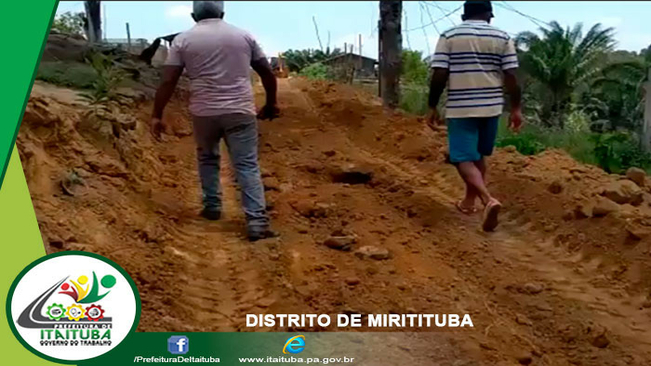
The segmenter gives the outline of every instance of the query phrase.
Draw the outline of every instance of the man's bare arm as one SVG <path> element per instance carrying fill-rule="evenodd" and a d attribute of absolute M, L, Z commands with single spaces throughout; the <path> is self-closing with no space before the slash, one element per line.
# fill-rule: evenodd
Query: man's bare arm
<path fill-rule="evenodd" d="M 163 69 L 162 79 L 156 93 L 152 118 L 158 119 L 162 119 L 163 112 L 165 107 L 171 98 L 183 71 L 183 66 L 165 66 Z"/>
<path fill-rule="evenodd" d="M 251 61 L 251 66 L 256 73 L 260 76 L 262 83 L 266 93 L 266 106 L 276 106 L 277 100 L 277 81 L 272 69 L 267 59 L 265 58 L 261 58 L 259 59 Z"/>
<path fill-rule="evenodd" d="M 511 107 L 512 110 L 521 109 L 521 89 L 518 83 L 516 73 L 517 69 L 508 69 L 504 71 L 504 85 L 506 90 L 510 97 Z"/>
<path fill-rule="evenodd" d="M 449 75 L 449 70 L 445 68 L 434 68 L 434 72 L 431 79 L 429 97 L 428 103 L 430 108 L 435 110 L 437 106 L 441 96 L 447 84 L 448 79 Z"/>
<path fill-rule="evenodd" d="M 516 73 L 517 69 L 512 69 L 504 70 L 504 85 L 506 90 L 510 97 L 511 111 L 509 121 L 509 126 L 513 131 L 517 132 L 522 128 L 523 119 L 521 110 L 522 96 L 521 89 L 518 83 Z"/>

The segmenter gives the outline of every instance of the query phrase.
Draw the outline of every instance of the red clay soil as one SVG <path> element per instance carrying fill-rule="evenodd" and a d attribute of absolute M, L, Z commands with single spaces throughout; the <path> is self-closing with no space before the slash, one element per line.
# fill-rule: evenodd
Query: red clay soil
<path fill-rule="evenodd" d="M 80 250 L 98 253 L 116 261 L 130 273 L 141 292 L 143 308 L 139 331 L 208 331 L 319 330 L 324 329 L 245 328 L 246 313 L 470 313 L 475 327 L 446 330 L 442 364 L 456 365 L 455 358 L 465 358 L 467 365 L 646 365 L 651 363 L 651 219 L 647 187 L 630 194 L 629 181 L 577 163 L 562 152 L 550 151 L 530 158 L 502 148 L 490 160 L 490 188 L 504 204 L 501 224 L 493 234 L 479 231 L 480 215 L 464 216 L 453 206 L 464 190 L 453 166 L 445 163 L 446 131 L 432 132 L 417 117 L 384 111 L 376 98 L 348 86 L 281 78 L 279 89 L 282 118 L 260 123 L 260 157 L 273 225 L 282 237 L 250 244 L 243 237 L 244 222 L 231 169 L 224 151 L 222 179 L 225 192 L 225 216 L 220 222 L 208 222 L 196 216 L 201 207 L 193 138 L 183 96 L 174 100 L 166 116 L 173 126 L 163 142 L 153 142 L 148 133 L 149 101 L 127 107 L 103 125 L 81 114 L 84 108 L 63 97 L 68 91 L 37 83 L 19 133 L 18 146 L 47 251 Z M 323 244 L 333 234 L 357 237 L 351 251 L 334 250 Z M 360 258 L 354 252 L 365 245 L 388 251 L 388 259 Z M 623 185 L 626 204 L 617 204 L 605 198 L 610 185 Z"/>

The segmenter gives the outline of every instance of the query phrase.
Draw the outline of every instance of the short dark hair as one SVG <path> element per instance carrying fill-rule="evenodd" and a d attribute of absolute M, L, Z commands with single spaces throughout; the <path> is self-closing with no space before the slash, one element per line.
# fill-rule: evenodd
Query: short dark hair
<path fill-rule="evenodd" d="M 224 14 L 223 10 L 224 6 L 223 1 L 193 1 L 193 17 L 197 22 L 204 19 L 217 18 L 222 18 Z"/>
<path fill-rule="evenodd" d="M 492 11 L 492 6 L 491 1 L 483 0 L 469 0 L 464 3 L 464 11 L 463 18 L 468 19 L 489 13 L 491 17 L 493 16 Z"/>

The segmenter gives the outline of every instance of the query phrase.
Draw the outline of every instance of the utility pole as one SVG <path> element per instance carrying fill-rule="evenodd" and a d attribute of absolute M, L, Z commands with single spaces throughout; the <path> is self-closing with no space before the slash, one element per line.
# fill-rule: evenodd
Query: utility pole
<path fill-rule="evenodd" d="M 399 102 L 399 82 L 402 46 L 401 27 L 402 1 L 398 0 L 380 0 L 379 49 L 379 70 L 380 78 L 379 83 L 380 93 L 385 107 L 394 108 L 398 106 Z"/>
<path fill-rule="evenodd" d="M 107 37 L 107 21 L 106 19 L 107 15 L 106 8 L 106 4 L 104 4 L 103 7 L 102 11 L 103 15 L 103 21 L 104 29 L 102 33 L 103 33 L 103 37 L 104 43 L 106 43 Z"/>
<path fill-rule="evenodd" d="M 100 5 L 101 1 L 97 0 L 90 0 L 84 1 L 87 23 L 87 33 L 88 39 L 90 43 L 96 43 L 102 41 L 101 14 L 101 7 Z"/>
<path fill-rule="evenodd" d="M 643 137 L 643 146 L 646 151 L 651 151 L 651 68 L 649 68 L 647 81 L 645 87 L 645 105 L 644 114 Z"/>
<path fill-rule="evenodd" d="M 131 41 L 130 26 L 128 22 L 126 24 L 127 39 L 128 45 L 128 52 L 132 51 L 131 50 Z"/>
<path fill-rule="evenodd" d="M 362 36 L 360 33 L 358 37 L 359 39 L 359 65 L 360 71 L 363 65 L 362 54 Z"/>

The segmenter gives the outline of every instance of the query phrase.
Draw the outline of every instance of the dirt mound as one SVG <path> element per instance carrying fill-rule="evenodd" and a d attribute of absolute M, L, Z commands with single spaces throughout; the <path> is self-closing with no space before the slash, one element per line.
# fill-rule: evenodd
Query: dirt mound
<path fill-rule="evenodd" d="M 651 362 L 650 280 L 648 262 L 651 247 L 648 185 L 632 187 L 619 176 L 610 176 L 596 168 L 580 165 L 560 151 L 549 151 L 534 157 L 523 156 L 509 148 L 499 150 L 491 160 L 490 188 L 505 204 L 503 222 L 492 235 L 479 231 L 479 216 L 463 216 L 452 205 L 464 192 L 454 167 L 445 163 L 446 131 L 433 132 L 414 116 L 384 111 L 375 97 L 345 85 L 280 79 L 279 99 L 283 113 L 280 119 L 261 123 L 260 155 L 269 209 L 281 237 L 252 245 L 243 240 L 243 220 L 230 167 L 224 157 L 222 177 L 225 199 L 224 220 L 209 223 L 196 216 L 201 206 L 193 142 L 182 95 L 173 102 L 166 117 L 173 125 L 164 143 L 152 143 L 147 131 L 149 102 L 125 106 L 102 118 L 84 118 L 84 106 L 70 101 L 71 91 L 38 85 L 32 94 L 17 142 L 48 252 L 75 249 L 100 253 L 122 264 L 137 282 L 144 303 L 140 331 L 251 331 L 243 325 L 246 313 L 466 313 L 472 316 L 474 327 L 441 333 L 447 348 L 463 352 L 477 364 L 508 365 L 519 363 L 605 365 L 645 364 Z"/>

